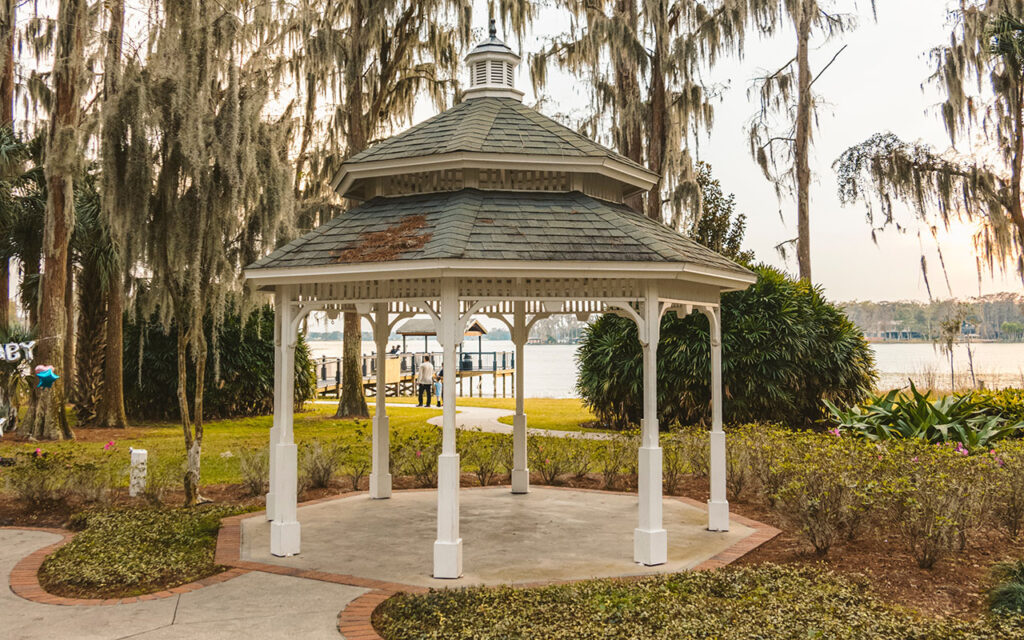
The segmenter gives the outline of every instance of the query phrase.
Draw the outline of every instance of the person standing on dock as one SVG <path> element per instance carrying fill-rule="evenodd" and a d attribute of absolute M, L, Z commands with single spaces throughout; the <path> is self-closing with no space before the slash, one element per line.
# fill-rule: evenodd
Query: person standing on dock
<path fill-rule="evenodd" d="M 435 372 L 429 355 L 426 355 L 418 369 L 417 375 L 418 395 L 418 402 L 417 407 L 430 407 L 432 398 L 432 394 Z M 424 394 L 426 394 L 426 404 L 424 404 Z"/>
<path fill-rule="evenodd" d="M 442 365 L 442 367 L 436 375 L 435 389 L 435 393 L 437 397 L 437 407 L 442 407 L 443 387 L 444 369 Z"/>

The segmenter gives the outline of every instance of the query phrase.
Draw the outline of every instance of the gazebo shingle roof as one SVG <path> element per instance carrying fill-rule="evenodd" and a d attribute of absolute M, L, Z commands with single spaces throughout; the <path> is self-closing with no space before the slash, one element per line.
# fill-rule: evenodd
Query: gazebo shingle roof
<path fill-rule="evenodd" d="M 456 259 L 477 260 L 564 261 L 602 261 L 692 263 L 732 273 L 750 274 L 745 268 L 621 204 L 600 200 L 578 192 L 512 192 L 465 189 L 458 191 L 372 199 L 282 247 L 250 266 L 251 270 L 365 262 Z"/>
<path fill-rule="evenodd" d="M 504 97 L 480 97 L 465 101 L 429 119 L 359 153 L 347 160 L 345 164 L 426 156 L 457 152 L 470 152 L 610 158 L 647 172 L 646 168 L 621 155 L 554 121 L 515 99 Z"/>

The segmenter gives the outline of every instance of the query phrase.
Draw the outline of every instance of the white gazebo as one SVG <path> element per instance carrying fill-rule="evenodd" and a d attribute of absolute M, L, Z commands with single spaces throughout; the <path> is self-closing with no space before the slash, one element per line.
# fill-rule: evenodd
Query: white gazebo
<path fill-rule="evenodd" d="M 662 521 L 662 465 L 656 397 L 656 358 L 661 318 L 667 313 L 702 312 L 710 322 L 712 415 L 708 529 L 729 530 L 722 417 L 720 293 L 743 289 L 755 280 L 753 273 L 623 204 L 628 196 L 648 190 L 657 182 L 652 172 L 523 105 L 512 80 L 520 58 L 496 37 L 492 25 L 491 36 L 468 55 L 469 87 L 460 104 L 347 160 L 332 183 L 340 195 L 362 203 L 245 269 L 249 283 L 274 294 L 276 313 L 275 413 L 270 436 L 271 465 L 266 514 L 271 523 L 271 554 L 287 556 L 300 553 L 300 524 L 297 519 L 297 450 L 293 438 L 293 386 L 294 350 L 301 321 L 310 311 L 356 311 L 372 324 L 379 358 L 386 358 L 386 341 L 397 322 L 420 314 L 432 319 L 446 364 L 454 361 L 468 323 L 475 313 L 501 320 L 509 327 L 516 350 L 516 408 L 513 426 L 514 466 L 511 493 L 528 494 L 527 423 L 523 400 L 523 351 L 531 326 L 540 318 L 560 313 L 582 316 L 613 312 L 634 320 L 643 349 L 643 418 L 638 470 L 639 509 L 634 536 L 634 561 L 648 566 L 666 563 L 667 543 Z M 459 510 L 460 460 L 456 445 L 456 376 L 445 376 L 442 437 L 437 494 L 437 530 L 433 558 L 434 578 L 458 578 L 463 574 Z M 389 425 L 384 394 L 377 394 L 372 430 L 371 499 L 390 498 Z"/>

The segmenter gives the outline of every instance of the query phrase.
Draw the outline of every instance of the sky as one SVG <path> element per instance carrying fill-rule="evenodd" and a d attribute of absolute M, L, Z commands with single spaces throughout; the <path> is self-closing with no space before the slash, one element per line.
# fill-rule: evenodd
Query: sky
<path fill-rule="evenodd" d="M 820 37 L 812 41 L 811 62 L 819 70 L 846 44 L 847 48 L 815 85 L 821 106 L 811 162 L 814 177 L 811 189 L 811 245 L 813 278 L 831 300 L 928 300 L 928 292 L 920 266 L 922 251 L 928 263 L 932 295 L 937 298 L 962 298 L 1004 291 L 1024 292 L 1017 273 L 979 277 L 971 242 L 973 226 L 957 225 L 938 235 L 949 279 L 948 289 L 939 264 L 935 241 L 925 229 L 920 230 L 909 211 L 903 211 L 902 221 L 908 223 L 905 233 L 890 229 L 873 238 L 863 205 L 840 206 L 832 163 L 844 150 L 879 132 L 891 131 L 905 140 L 922 140 L 943 151 L 951 145 L 934 107 L 942 100 L 939 91 L 923 86 L 930 73 L 927 51 L 949 38 L 945 0 L 898 0 L 878 2 L 878 22 L 872 17 L 868 0 L 837 0 L 837 5 L 859 6 L 859 28 L 828 42 Z M 752 79 L 766 69 L 776 69 L 794 56 L 796 44 L 791 30 L 768 40 L 750 39 L 743 59 L 722 60 L 705 79 L 727 87 L 716 106 L 715 124 L 710 134 L 701 138 L 697 157 L 711 164 L 725 191 L 735 193 L 738 209 L 747 215 L 746 244 L 760 260 L 796 272 L 795 259 L 784 259 L 773 247 L 795 236 L 795 201 L 780 200 L 748 152 L 746 127 L 758 106 L 746 96 Z M 588 103 L 585 83 L 551 68 L 542 112 L 584 114 Z M 568 19 L 560 11 L 546 7 L 523 45 L 524 57 L 543 46 L 544 40 L 568 28 Z M 524 58 L 517 81 L 527 104 L 536 103 Z M 487 2 L 475 1 L 474 26 L 480 34 L 486 33 Z M 416 122 L 435 114 L 426 100 L 415 111 Z"/>

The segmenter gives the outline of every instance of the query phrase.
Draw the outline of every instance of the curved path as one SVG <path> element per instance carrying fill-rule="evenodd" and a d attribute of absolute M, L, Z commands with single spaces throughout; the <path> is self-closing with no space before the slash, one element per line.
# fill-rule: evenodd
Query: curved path
<path fill-rule="evenodd" d="M 499 418 L 514 416 L 513 410 L 459 405 L 457 409 L 456 420 L 456 429 L 473 429 L 490 433 L 511 434 L 513 429 L 512 425 L 500 422 Z M 579 438 L 598 440 L 607 440 L 612 438 L 612 434 L 596 432 L 538 429 L 529 428 L 528 435 L 535 436 Z M 388 403 L 387 408 L 437 410 L 437 407 L 421 408 L 411 404 L 395 403 Z M 443 416 L 439 415 L 427 419 L 427 423 L 438 427 L 442 426 Z M 327 402 L 318 400 L 316 404 L 324 404 Z M 330 404 L 337 404 L 332 400 Z"/>
<path fill-rule="evenodd" d="M 113 606 L 66 606 L 39 603 L 20 598 L 10 589 L 0 590 L 0 637 L 22 640 L 82 639 L 209 640 L 227 638 L 338 639 L 338 609 L 365 593 L 367 589 L 262 572 L 249 572 L 224 582 L 166 598 Z M 7 580 L 16 564 L 32 552 L 60 541 L 61 535 L 40 531 L 0 528 L 0 576 Z"/>

